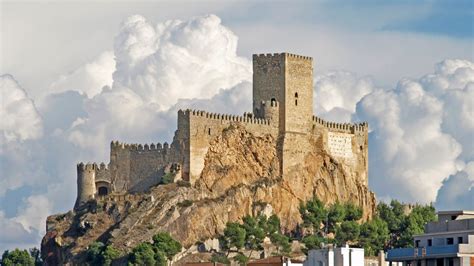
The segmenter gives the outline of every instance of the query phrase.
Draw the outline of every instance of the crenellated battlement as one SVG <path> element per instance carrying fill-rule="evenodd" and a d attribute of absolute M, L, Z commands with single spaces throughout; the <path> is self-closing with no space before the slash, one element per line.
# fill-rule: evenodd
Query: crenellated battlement
<path fill-rule="evenodd" d="M 232 121 L 253 124 L 266 125 L 270 125 L 270 120 L 268 119 L 258 118 L 246 116 L 240 116 L 227 114 L 213 113 L 208 112 L 201 110 L 194 110 L 188 109 L 186 110 L 179 110 L 180 113 L 186 116 L 196 116 L 211 119 L 226 121 Z"/>
<path fill-rule="evenodd" d="M 367 122 L 357 123 L 342 123 L 330 122 L 316 116 L 313 116 L 313 123 L 316 124 L 320 125 L 329 129 L 329 130 L 336 131 L 342 131 L 347 133 L 366 132 L 368 131 L 368 124 Z"/>
<path fill-rule="evenodd" d="M 103 162 L 98 164 L 99 163 L 85 163 L 81 162 L 77 164 L 77 169 L 83 171 L 89 170 L 102 171 L 109 170 L 107 165 L 104 163 Z"/>
<path fill-rule="evenodd" d="M 135 144 L 124 143 L 117 141 L 112 141 L 111 144 L 111 148 L 112 150 L 119 149 L 133 151 L 150 151 L 157 152 L 166 151 L 170 149 L 170 145 L 166 142 L 162 143 L 164 144 L 159 143 L 143 144 L 139 144 L 135 143 Z"/>
<path fill-rule="evenodd" d="M 295 54 L 287 53 L 288 52 L 284 52 L 282 53 L 276 53 L 258 54 L 254 54 L 252 58 L 256 60 L 261 59 L 259 60 L 264 59 L 283 58 L 285 57 L 290 58 L 294 58 L 299 59 L 312 61 L 313 59 L 312 57 L 299 55 Z"/>

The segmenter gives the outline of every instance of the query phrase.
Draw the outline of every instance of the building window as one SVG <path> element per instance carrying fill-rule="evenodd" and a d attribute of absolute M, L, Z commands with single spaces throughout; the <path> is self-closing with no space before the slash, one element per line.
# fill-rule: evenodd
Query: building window
<path fill-rule="evenodd" d="M 453 245 L 454 243 L 454 239 L 452 238 L 447 238 L 446 241 L 447 245 Z"/>
<path fill-rule="evenodd" d="M 420 241 L 421 240 L 416 240 L 415 243 L 415 247 L 419 247 Z"/>
<path fill-rule="evenodd" d="M 428 246 L 432 246 L 432 239 L 428 239 Z"/>
<path fill-rule="evenodd" d="M 458 237 L 458 244 L 462 244 L 463 242 L 463 237 Z"/>
<path fill-rule="evenodd" d="M 295 106 L 299 105 L 298 104 L 298 94 L 296 91 L 295 96 Z"/>
<path fill-rule="evenodd" d="M 98 188 L 98 195 L 100 196 L 104 196 L 108 194 L 108 190 L 107 187 L 102 187 L 104 186 Z"/>
<path fill-rule="evenodd" d="M 208 135 L 211 135 L 211 130 L 212 129 L 208 128 Z"/>
<path fill-rule="evenodd" d="M 454 260 L 455 259 L 451 258 L 446 259 L 449 260 L 447 262 L 447 266 L 454 266 Z"/>

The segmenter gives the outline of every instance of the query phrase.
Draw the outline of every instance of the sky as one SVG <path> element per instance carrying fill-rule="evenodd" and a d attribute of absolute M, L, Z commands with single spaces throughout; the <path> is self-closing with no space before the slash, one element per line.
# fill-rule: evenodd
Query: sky
<path fill-rule="evenodd" d="M 473 5 L 471 1 L 273 1 L 139 1 L 36 1 L 0 1 L 0 8 L 0 174 L 0 250 L 38 246 L 45 231 L 45 220 L 48 215 L 71 210 L 76 194 L 76 163 L 82 161 L 108 162 L 110 140 L 140 143 L 171 141 L 176 125 L 176 111 L 181 108 L 197 108 L 215 112 L 239 114 L 251 110 L 251 55 L 257 53 L 289 52 L 314 57 L 314 113 L 324 118 L 342 122 L 369 121 L 369 185 L 379 200 L 397 199 L 404 202 L 432 203 L 439 210 L 474 209 L 474 86 Z"/>

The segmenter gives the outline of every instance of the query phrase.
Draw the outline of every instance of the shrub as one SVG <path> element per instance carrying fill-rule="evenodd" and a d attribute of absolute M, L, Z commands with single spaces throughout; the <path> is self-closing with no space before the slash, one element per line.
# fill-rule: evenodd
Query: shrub
<path fill-rule="evenodd" d="M 169 184 L 174 182 L 175 174 L 170 172 L 171 173 L 167 173 L 162 176 L 161 181 L 160 183 L 163 184 Z"/>
<path fill-rule="evenodd" d="M 156 263 L 155 257 L 155 253 L 151 244 L 146 242 L 144 242 L 139 244 L 131 251 L 129 265 L 139 265 L 154 266 Z"/>
<path fill-rule="evenodd" d="M 20 265 L 31 266 L 35 265 L 35 261 L 34 261 L 33 257 L 31 257 L 27 250 L 22 250 L 16 249 L 12 251 L 10 251 L 6 250 L 3 254 L 2 256 L 1 263 L 2 266 L 7 266 Z"/>
<path fill-rule="evenodd" d="M 171 260 L 173 257 L 175 255 L 181 251 L 182 247 L 180 243 L 171 237 L 169 233 L 165 232 L 161 232 L 153 236 L 153 247 L 155 248 L 155 252 L 162 251 L 166 257 L 167 258 Z"/>

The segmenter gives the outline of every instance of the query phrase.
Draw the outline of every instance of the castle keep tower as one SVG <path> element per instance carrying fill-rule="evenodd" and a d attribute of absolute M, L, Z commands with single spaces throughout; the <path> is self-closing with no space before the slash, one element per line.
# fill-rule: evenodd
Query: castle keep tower
<path fill-rule="evenodd" d="M 310 147 L 307 136 L 310 132 L 312 127 L 313 107 L 313 70 L 311 57 L 302 56 L 286 53 L 279 53 L 281 54 L 253 55 L 253 111 L 256 117 L 261 118 L 269 118 L 265 111 L 268 102 L 272 103 L 276 102 L 279 106 L 278 137 L 278 148 L 280 160 L 281 173 L 284 175 L 290 168 L 303 160 L 306 153 L 305 148 Z"/>
<path fill-rule="evenodd" d="M 253 109 L 254 115 L 258 118 L 267 118 L 263 116 L 262 103 L 269 102 L 276 102 L 280 105 L 279 112 L 279 128 L 281 133 L 308 133 L 311 127 L 313 112 L 313 77 L 312 58 L 304 56 L 295 55 L 287 53 L 281 53 L 279 54 L 253 55 Z"/>

